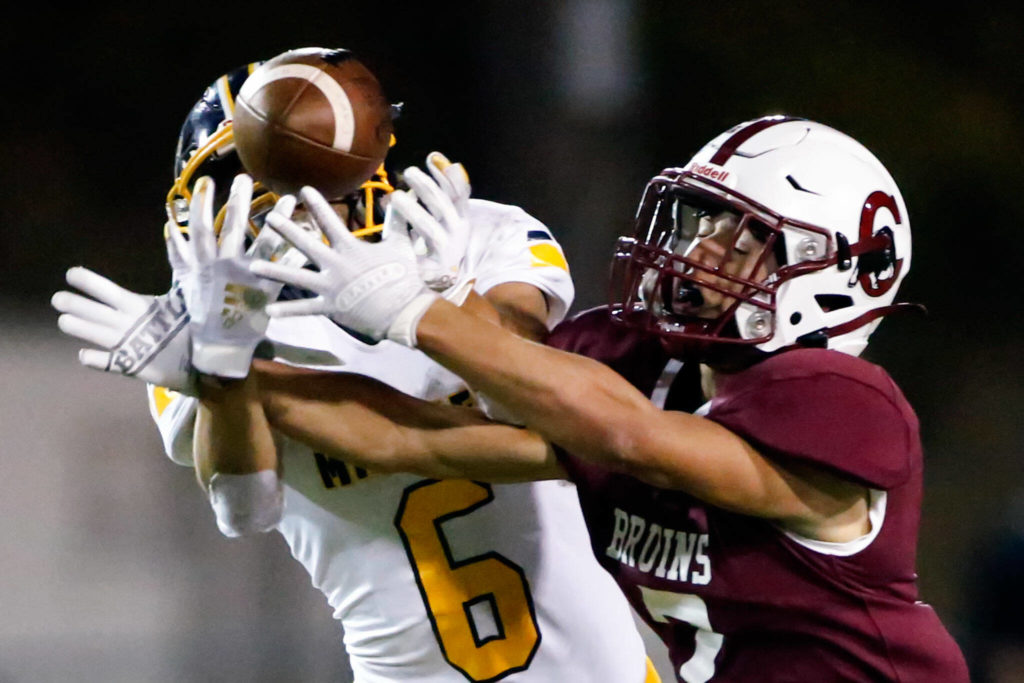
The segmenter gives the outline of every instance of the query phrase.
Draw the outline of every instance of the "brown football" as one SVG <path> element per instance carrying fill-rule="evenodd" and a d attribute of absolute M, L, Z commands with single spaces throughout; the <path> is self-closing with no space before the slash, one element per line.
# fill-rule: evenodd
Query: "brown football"
<path fill-rule="evenodd" d="M 296 193 L 304 185 L 313 186 L 331 201 L 354 191 L 378 169 L 388 150 L 393 130 L 391 108 L 376 77 L 347 50 L 304 48 L 286 52 L 266 62 L 254 70 L 243 85 L 236 100 L 232 126 L 236 148 L 243 166 L 252 177 L 278 194 Z"/>

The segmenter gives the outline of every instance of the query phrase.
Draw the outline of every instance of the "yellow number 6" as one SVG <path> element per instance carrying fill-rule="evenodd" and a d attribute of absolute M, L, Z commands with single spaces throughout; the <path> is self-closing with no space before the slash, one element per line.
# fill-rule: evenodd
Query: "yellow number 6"
<path fill-rule="evenodd" d="M 508 674 L 527 668 L 539 645 L 540 637 L 528 584 L 522 568 L 495 552 L 459 560 L 454 559 L 442 529 L 445 521 L 468 514 L 494 500 L 490 485 L 461 480 L 427 480 L 406 489 L 394 520 L 403 541 L 436 636 L 446 661 L 475 683 L 498 680 Z M 480 634 L 473 615 L 481 610 L 492 615 L 495 632 Z"/>

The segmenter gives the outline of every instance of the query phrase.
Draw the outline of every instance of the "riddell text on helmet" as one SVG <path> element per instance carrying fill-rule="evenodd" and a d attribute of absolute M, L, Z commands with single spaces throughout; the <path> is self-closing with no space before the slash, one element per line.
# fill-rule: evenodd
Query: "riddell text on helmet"
<path fill-rule="evenodd" d="M 688 170 L 696 175 L 706 177 L 713 180 L 724 181 L 731 173 L 715 166 L 699 164 L 692 164 Z"/>

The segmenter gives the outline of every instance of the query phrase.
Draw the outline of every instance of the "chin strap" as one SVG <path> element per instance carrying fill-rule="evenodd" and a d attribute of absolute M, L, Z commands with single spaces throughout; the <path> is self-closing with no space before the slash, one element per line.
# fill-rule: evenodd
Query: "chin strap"
<path fill-rule="evenodd" d="M 928 312 L 924 305 L 913 303 L 899 303 L 873 309 L 846 322 L 828 328 L 824 328 L 799 336 L 795 343 L 781 349 L 778 351 L 802 347 L 812 347 L 825 348 L 829 338 L 837 337 L 850 332 L 879 318 L 893 313 L 912 312 L 927 314 Z"/>

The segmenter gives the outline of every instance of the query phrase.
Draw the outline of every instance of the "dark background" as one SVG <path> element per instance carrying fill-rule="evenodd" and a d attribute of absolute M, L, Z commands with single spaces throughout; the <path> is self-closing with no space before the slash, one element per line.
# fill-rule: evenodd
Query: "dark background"
<path fill-rule="evenodd" d="M 227 69 L 302 46 L 349 47 L 378 74 L 392 100 L 406 103 L 388 165 L 393 171 L 418 163 L 434 148 L 467 165 L 477 196 L 521 205 L 552 227 L 563 243 L 577 286 L 576 310 L 602 303 L 613 238 L 627 230 L 644 181 L 664 166 L 683 164 L 705 141 L 739 121 L 775 112 L 805 116 L 847 132 L 871 149 L 891 171 L 904 193 L 914 233 L 913 265 L 899 298 L 926 304 L 931 315 L 897 317 L 882 324 L 865 356 L 886 366 L 919 412 L 926 450 L 926 486 L 919 563 L 923 599 L 933 604 L 971 654 L 983 626 L 973 614 L 977 565 L 1006 523 L 1020 484 L 1024 374 L 1018 355 L 1024 336 L 1018 301 L 1024 242 L 1020 237 L 1024 106 L 1024 9 L 976 4 L 949 11 L 909 9 L 890 2 L 748 2 L 740 4 L 607 0 L 535 3 L 483 0 L 475 2 L 385 3 L 108 4 L 58 11 L 38 6 L 5 27 L 0 224 L 0 302 L 19 313 L 13 320 L 53 322 L 46 302 L 70 265 L 85 264 L 139 292 L 164 292 L 169 278 L 161 236 L 164 197 L 170 185 L 176 136 L 185 115 L 206 86 Z"/>

